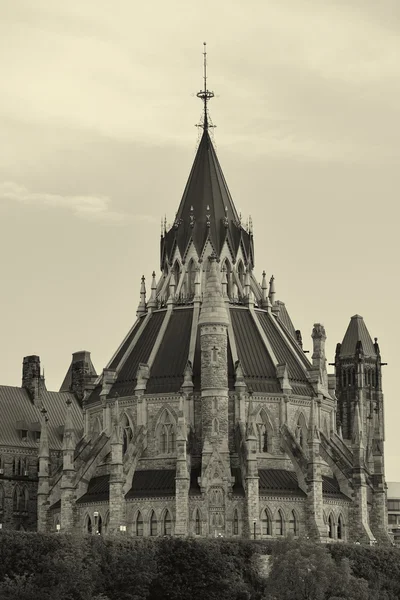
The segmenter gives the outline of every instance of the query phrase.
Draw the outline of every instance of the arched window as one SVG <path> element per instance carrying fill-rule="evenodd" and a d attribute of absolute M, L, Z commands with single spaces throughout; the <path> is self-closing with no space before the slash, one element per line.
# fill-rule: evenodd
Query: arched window
<path fill-rule="evenodd" d="M 101 536 L 103 527 L 102 519 L 101 515 L 99 514 L 97 522 L 97 534 L 100 534 Z"/>
<path fill-rule="evenodd" d="M 239 533 L 239 518 L 237 509 L 235 509 L 233 517 L 233 535 L 238 535 Z"/>
<path fill-rule="evenodd" d="M 61 531 L 60 530 L 60 518 L 57 516 L 54 522 L 54 530 L 57 532 Z"/>
<path fill-rule="evenodd" d="M 170 536 L 172 531 L 172 524 L 170 512 L 167 510 L 165 513 L 163 521 L 163 535 L 165 535 Z"/>
<path fill-rule="evenodd" d="M 270 536 L 272 534 L 271 529 L 271 520 L 269 515 L 266 509 L 262 512 L 261 523 L 261 533 L 262 537 Z"/>
<path fill-rule="evenodd" d="M 15 475 L 17 474 L 17 467 L 18 469 L 17 464 L 18 462 L 16 458 L 13 459 L 12 468 L 12 474 Z"/>
<path fill-rule="evenodd" d="M 331 539 L 335 538 L 334 537 L 334 523 L 332 514 L 330 514 L 328 520 L 328 537 Z"/>
<path fill-rule="evenodd" d="M 187 270 L 187 286 L 188 294 L 189 296 L 194 294 L 195 292 L 195 285 L 196 267 L 193 259 L 191 259 L 188 265 Z"/>
<path fill-rule="evenodd" d="M 4 507 L 5 495 L 3 486 L 0 486 L 0 510 L 4 510 Z"/>
<path fill-rule="evenodd" d="M 150 536 L 157 536 L 157 519 L 154 511 L 151 512 L 150 521 Z"/>
<path fill-rule="evenodd" d="M 109 521 L 109 512 L 107 512 L 104 519 L 103 526 L 103 533 L 106 535 L 108 533 Z"/>
<path fill-rule="evenodd" d="M 343 518 L 341 514 L 340 514 L 338 519 L 337 528 L 337 539 L 339 540 L 343 540 L 344 538 L 344 527 Z"/>
<path fill-rule="evenodd" d="M 299 535 L 298 534 L 298 530 L 297 519 L 294 511 L 293 510 L 290 514 L 289 523 L 289 534 L 295 536 Z"/>
<path fill-rule="evenodd" d="M 156 429 L 160 453 L 164 454 L 172 454 L 176 452 L 176 434 L 175 423 L 169 411 L 165 410 L 162 415 L 160 419 Z"/>
<path fill-rule="evenodd" d="M 93 439 L 94 439 L 99 436 L 101 431 L 102 431 L 102 425 L 99 417 L 98 416 L 94 418 L 92 430 L 93 434 Z"/>
<path fill-rule="evenodd" d="M 371 383 L 372 387 L 376 387 L 376 374 L 375 369 L 372 370 Z"/>
<path fill-rule="evenodd" d="M 23 492 L 23 509 L 24 511 L 28 511 L 29 499 L 29 493 L 27 487 L 24 487 Z"/>
<path fill-rule="evenodd" d="M 18 485 L 16 485 L 14 489 L 13 498 L 13 511 L 17 512 L 20 510 L 21 502 L 21 491 Z"/>
<path fill-rule="evenodd" d="M 125 454 L 131 441 L 133 437 L 133 433 L 131 425 L 128 417 L 124 412 L 124 414 L 121 421 L 122 432 L 123 438 L 123 454 Z"/>
<path fill-rule="evenodd" d="M 141 512 L 139 511 L 136 518 L 135 531 L 137 537 L 143 537 L 143 520 Z"/>
<path fill-rule="evenodd" d="M 275 534 L 278 536 L 283 536 L 284 534 L 284 520 L 283 515 L 281 510 L 279 509 L 276 514 L 275 525 Z"/>
<path fill-rule="evenodd" d="M 92 534 L 92 523 L 91 518 L 88 514 L 86 518 L 86 522 L 85 529 L 86 533 L 91 534 Z"/>
<path fill-rule="evenodd" d="M 267 416 L 264 410 L 261 410 L 257 418 L 256 429 L 257 433 L 258 445 L 258 451 L 261 453 L 265 453 L 270 452 L 270 449 L 272 433 L 271 425 Z"/>
<path fill-rule="evenodd" d="M 232 268 L 230 263 L 228 259 L 225 259 L 221 270 L 225 267 L 226 276 L 227 282 L 227 294 L 230 299 L 232 296 Z"/>
<path fill-rule="evenodd" d="M 173 276 L 174 280 L 175 290 L 176 291 L 179 282 L 180 274 L 180 266 L 178 261 L 175 261 L 175 263 L 173 269 Z"/>
<path fill-rule="evenodd" d="M 199 510 L 197 508 L 195 515 L 195 534 L 197 535 L 201 535 L 201 522 Z"/>
<path fill-rule="evenodd" d="M 237 269 L 238 278 L 243 289 L 244 286 L 244 282 L 245 276 L 244 266 L 242 261 L 239 261 Z"/>

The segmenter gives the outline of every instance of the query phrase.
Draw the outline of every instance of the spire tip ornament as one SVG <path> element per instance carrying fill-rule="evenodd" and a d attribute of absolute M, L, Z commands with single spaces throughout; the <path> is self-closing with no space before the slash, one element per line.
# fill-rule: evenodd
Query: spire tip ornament
<path fill-rule="evenodd" d="M 204 117 L 203 124 L 197 126 L 204 128 L 203 129 L 205 132 L 209 127 L 213 127 L 215 126 L 208 123 L 208 117 L 207 104 L 210 99 L 214 97 L 214 92 L 207 90 L 207 57 L 206 42 L 203 42 L 204 49 L 203 54 L 204 59 L 203 62 L 203 81 L 204 89 L 199 91 L 196 96 L 203 101 L 204 105 Z"/>

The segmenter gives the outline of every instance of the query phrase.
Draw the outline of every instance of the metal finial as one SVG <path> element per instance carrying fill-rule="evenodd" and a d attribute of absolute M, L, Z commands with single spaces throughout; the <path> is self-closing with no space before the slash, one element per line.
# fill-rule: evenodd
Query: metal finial
<path fill-rule="evenodd" d="M 203 42 L 204 51 L 203 54 L 204 59 L 203 62 L 203 71 L 204 89 L 197 93 L 197 97 L 203 101 L 204 105 L 204 121 L 202 126 L 204 130 L 207 130 L 210 126 L 208 122 L 207 103 L 210 99 L 214 97 L 214 92 L 207 90 L 207 59 L 206 42 Z"/>

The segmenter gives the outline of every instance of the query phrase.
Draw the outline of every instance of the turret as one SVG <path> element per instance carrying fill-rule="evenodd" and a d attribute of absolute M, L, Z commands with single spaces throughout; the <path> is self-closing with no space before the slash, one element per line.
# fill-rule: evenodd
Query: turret
<path fill-rule="evenodd" d="M 65 532 L 69 532 L 73 530 L 74 526 L 75 494 L 75 474 L 74 455 L 76 440 L 75 432 L 72 419 L 72 402 L 69 397 L 66 402 L 67 407 L 66 411 L 62 449 L 63 459 L 63 467 L 61 483 L 61 530 Z"/>
<path fill-rule="evenodd" d="M 38 532 L 46 532 L 47 517 L 47 513 L 49 505 L 48 496 L 49 498 L 49 470 L 50 456 L 48 434 L 48 423 L 47 411 L 43 408 L 41 412 L 42 413 L 41 424 L 41 431 L 39 447 L 39 463 L 38 484 L 37 501 L 38 523 Z"/>
<path fill-rule="evenodd" d="M 111 453 L 110 484 L 109 501 L 109 533 L 114 534 L 119 533 L 121 525 L 125 524 L 124 506 L 125 502 L 124 497 L 122 492 L 124 480 L 123 471 L 123 442 L 122 429 L 120 423 L 119 404 L 118 397 L 116 397 L 113 410 L 111 438 L 110 437 Z"/>

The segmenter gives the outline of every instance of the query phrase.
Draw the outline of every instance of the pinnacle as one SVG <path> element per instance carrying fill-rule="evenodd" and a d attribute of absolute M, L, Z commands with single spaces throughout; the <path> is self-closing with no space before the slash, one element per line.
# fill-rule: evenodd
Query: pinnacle
<path fill-rule="evenodd" d="M 208 323 L 224 325 L 228 326 L 229 321 L 219 275 L 217 268 L 217 264 L 214 256 L 209 256 L 210 266 L 210 270 L 207 279 L 200 316 L 199 320 L 199 324 L 204 324 Z"/>

